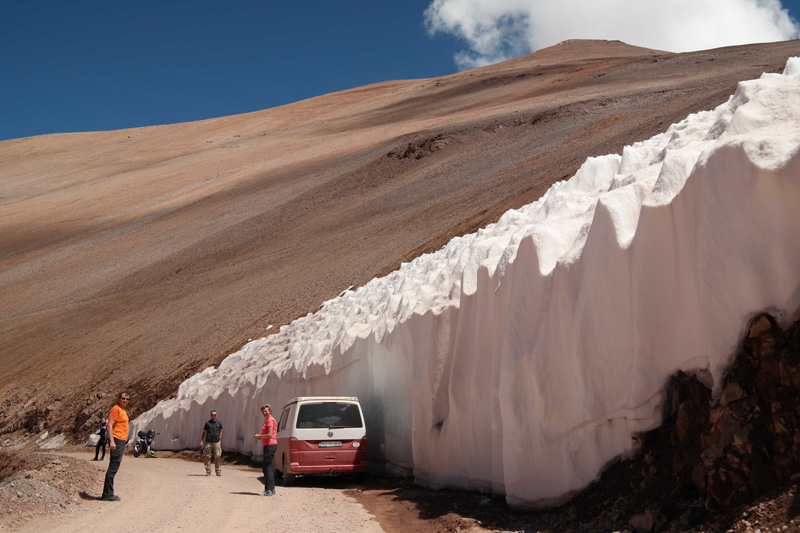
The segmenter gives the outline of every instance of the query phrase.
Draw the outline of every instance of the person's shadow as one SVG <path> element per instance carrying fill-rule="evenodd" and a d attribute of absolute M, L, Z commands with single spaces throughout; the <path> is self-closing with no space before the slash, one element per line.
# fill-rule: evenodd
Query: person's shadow
<path fill-rule="evenodd" d="M 79 495 L 83 500 L 100 501 L 101 501 L 102 497 L 100 496 L 94 496 L 89 494 L 84 491 L 80 491 Z"/>

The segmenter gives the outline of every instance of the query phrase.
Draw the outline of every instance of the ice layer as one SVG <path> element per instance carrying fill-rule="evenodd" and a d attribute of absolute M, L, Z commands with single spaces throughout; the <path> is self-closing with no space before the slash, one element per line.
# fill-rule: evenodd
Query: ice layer
<path fill-rule="evenodd" d="M 654 138 L 625 147 L 622 154 L 587 159 L 573 178 L 556 184 L 537 202 L 504 214 L 498 222 L 407 263 L 394 272 L 324 303 L 317 312 L 298 319 L 268 337 L 250 342 L 220 364 L 184 381 L 173 399 L 163 401 L 134 421 L 132 429 L 156 429 L 158 448 L 175 450 L 196 447 L 210 410 L 216 409 L 224 426 L 222 449 L 261 456 L 261 443 L 251 437 L 262 427 L 261 404 L 272 403 L 277 417 L 285 400 L 302 395 L 354 395 L 360 398 L 367 419 L 370 460 L 432 487 L 455 487 L 502 493 L 512 505 L 539 505 L 559 501 L 589 484 L 610 460 L 635 448 L 635 434 L 659 426 L 666 382 L 678 370 L 697 373 L 717 386 L 753 314 L 768 311 L 784 323 L 797 318 L 800 294 L 800 58 L 790 58 L 783 74 L 765 74 L 759 79 L 740 83 L 734 95 L 715 110 L 693 114 Z"/>

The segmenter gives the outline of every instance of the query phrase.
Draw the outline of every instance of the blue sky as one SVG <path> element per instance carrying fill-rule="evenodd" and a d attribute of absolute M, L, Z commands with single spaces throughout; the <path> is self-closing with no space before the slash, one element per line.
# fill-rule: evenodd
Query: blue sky
<path fill-rule="evenodd" d="M 527 0 L 530 5 L 521 9 L 522 0 L 425 0 L 332 2 L 328 0 L 298 0 L 294 2 L 177 0 L 122 2 L 32 0 L 5 4 L 0 14 L 0 140 L 50 133 L 104 130 L 191 121 L 264 109 L 323 94 L 385 80 L 434 77 L 520 55 L 567 38 L 618 38 L 635 45 L 642 36 L 625 34 L 619 25 L 619 12 L 606 23 L 580 5 L 595 6 L 602 1 L 623 9 L 625 3 L 656 4 L 647 0 Z M 680 35 L 675 26 L 697 23 L 708 29 L 710 13 L 700 11 L 689 19 L 665 22 L 659 13 L 641 13 L 646 20 L 661 20 L 665 35 Z M 672 0 L 694 6 L 705 3 L 728 12 L 734 3 L 751 7 L 757 0 Z M 800 20 L 800 0 L 772 2 Z M 569 9 L 573 15 L 548 21 L 548 3 Z M 684 43 L 662 41 L 675 51 Z M 688 43 L 689 49 L 714 47 Z M 754 16 L 743 12 L 750 27 Z M 628 27 L 643 25 L 632 19 Z M 731 34 L 743 34 L 732 27 Z"/>

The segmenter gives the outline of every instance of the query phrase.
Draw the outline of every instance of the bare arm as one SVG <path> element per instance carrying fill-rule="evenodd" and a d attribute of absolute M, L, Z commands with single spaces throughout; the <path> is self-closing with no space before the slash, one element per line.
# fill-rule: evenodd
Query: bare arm
<path fill-rule="evenodd" d="M 201 448 L 204 444 L 204 440 L 206 435 L 206 429 L 204 428 L 202 432 L 201 439 Z"/>

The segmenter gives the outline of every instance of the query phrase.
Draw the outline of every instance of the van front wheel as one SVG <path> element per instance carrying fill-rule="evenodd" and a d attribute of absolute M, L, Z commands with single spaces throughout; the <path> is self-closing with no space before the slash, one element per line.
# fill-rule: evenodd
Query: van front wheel
<path fill-rule="evenodd" d="M 282 477 L 284 486 L 291 485 L 294 481 L 295 475 L 287 472 L 286 462 L 285 455 L 282 458 Z"/>

